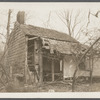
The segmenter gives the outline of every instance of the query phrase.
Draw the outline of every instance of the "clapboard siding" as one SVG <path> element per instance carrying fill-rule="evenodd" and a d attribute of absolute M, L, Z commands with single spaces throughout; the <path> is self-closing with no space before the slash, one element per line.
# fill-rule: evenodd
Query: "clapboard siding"
<path fill-rule="evenodd" d="M 8 47 L 8 52 L 7 59 L 8 63 L 7 61 L 9 67 L 12 66 L 13 70 L 13 74 L 19 73 L 23 73 L 24 74 L 25 60 L 25 44 L 26 46 L 25 40 L 25 36 L 23 32 L 21 31 L 20 26 L 19 27 L 15 27 L 13 32 L 11 33 L 9 42 Z"/>

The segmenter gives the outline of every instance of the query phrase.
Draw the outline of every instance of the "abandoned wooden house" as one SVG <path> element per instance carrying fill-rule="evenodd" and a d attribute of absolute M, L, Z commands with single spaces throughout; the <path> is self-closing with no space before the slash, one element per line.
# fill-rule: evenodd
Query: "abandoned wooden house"
<path fill-rule="evenodd" d="M 62 80 L 69 77 L 72 77 L 75 69 L 75 62 L 73 59 L 73 53 L 75 54 L 80 48 L 75 49 L 77 46 L 78 48 L 80 43 L 73 38 L 68 35 L 64 33 L 49 29 L 24 24 L 24 13 L 20 12 L 17 16 L 17 20 L 15 23 L 14 28 L 10 35 L 8 45 L 7 64 L 9 71 L 12 77 L 13 77 L 14 74 L 19 74 L 24 75 L 27 83 L 29 78 L 31 78 L 32 81 L 38 82 L 49 81 Z M 23 15 L 20 15 L 21 14 Z"/>

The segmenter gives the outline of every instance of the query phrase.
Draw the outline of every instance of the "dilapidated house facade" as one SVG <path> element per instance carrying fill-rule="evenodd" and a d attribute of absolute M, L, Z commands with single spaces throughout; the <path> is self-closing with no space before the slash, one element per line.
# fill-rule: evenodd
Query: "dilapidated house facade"
<path fill-rule="evenodd" d="M 75 62 L 72 57 L 73 53 L 75 53 L 79 50 L 80 50 L 79 42 L 75 40 L 75 39 L 64 33 L 49 29 L 38 27 L 30 25 L 26 25 L 25 26 L 24 21 L 20 21 L 20 16 L 15 23 L 14 28 L 10 35 L 8 43 L 7 65 L 7 66 L 9 70 L 8 70 L 12 77 L 15 75 L 13 74 L 20 74 L 24 76 L 27 83 L 30 78 L 32 82 L 34 82 L 53 81 L 61 79 L 64 79 L 68 77 L 72 77 L 75 69 Z M 17 16 L 18 18 L 18 15 Z"/>

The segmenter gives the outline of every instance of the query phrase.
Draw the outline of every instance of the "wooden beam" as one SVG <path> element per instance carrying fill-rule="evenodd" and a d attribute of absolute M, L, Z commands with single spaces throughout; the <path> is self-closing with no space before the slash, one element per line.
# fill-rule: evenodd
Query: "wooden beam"
<path fill-rule="evenodd" d="M 54 60 L 52 60 L 51 70 L 52 72 L 52 81 L 54 81 Z"/>
<path fill-rule="evenodd" d="M 53 60 L 59 60 L 61 59 L 54 56 L 44 55 L 43 56 L 42 54 L 43 57 Z"/>
<path fill-rule="evenodd" d="M 31 38 L 27 39 L 29 40 L 33 40 L 39 38 L 37 37 L 33 37 Z"/>
<path fill-rule="evenodd" d="M 40 49 L 38 53 L 39 55 L 39 70 L 40 68 L 39 77 L 40 75 L 39 80 L 40 84 L 44 83 L 43 82 L 43 58 L 42 51 L 41 46 L 42 48 L 42 43 L 43 42 L 39 41 L 39 49 Z"/>
<path fill-rule="evenodd" d="M 90 77 L 90 85 L 92 85 L 92 81 L 93 75 L 92 76 L 93 72 L 93 66 L 94 66 L 93 62 L 94 62 L 93 56 L 92 54 L 91 60 L 91 64 Z"/>
<path fill-rule="evenodd" d="M 12 66 L 10 66 L 10 77 L 12 81 Z"/>
<path fill-rule="evenodd" d="M 34 42 L 34 53 L 33 51 L 34 55 L 34 70 L 35 68 L 34 77 L 34 82 L 37 83 L 37 77 L 36 66 L 37 62 L 36 59 L 37 53 L 36 55 L 37 43 L 35 39 Z"/>
<path fill-rule="evenodd" d="M 27 52 L 28 54 L 28 36 L 26 36 L 26 43 L 25 47 L 26 45 L 25 50 L 25 82 L 27 85 L 27 73 L 28 63 L 27 54 L 28 56 Z"/>
<path fill-rule="evenodd" d="M 64 57 L 62 60 L 62 68 L 63 78 L 63 82 L 65 80 L 64 75 Z"/>
<path fill-rule="evenodd" d="M 40 74 L 39 82 L 42 83 L 43 81 L 43 58 L 41 52 L 39 52 L 39 62 Z"/>
<path fill-rule="evenodd" d="M 47 53 L 42 52 L 42 56 L 47 58 L 50 59 L 59 60 L 63 58 L 61 55 L 59 55 Z"/>

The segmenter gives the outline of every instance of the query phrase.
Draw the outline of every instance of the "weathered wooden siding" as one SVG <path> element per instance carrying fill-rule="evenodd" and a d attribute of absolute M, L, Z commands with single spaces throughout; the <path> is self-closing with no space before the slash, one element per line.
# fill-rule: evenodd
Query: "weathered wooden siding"
<path fill-rule="evenodd" d="M 73 56 L 67 55 L 64 57 L 64 70 L 63 68 L 64 72 L 63 70 L 64 74 L 64 78 L 73 77 L 74 72 L 76 68 L 76 65 L 72 57 Z M 78 71 L 76 76 L 89 76 L 89 71 L 86 71 L 80 70 Z M 86 67 L 87 67 L 87 66 L 86 65 Z"/>
<path fill-rule="evenodd" d="M 94 58 L 93 71 L 93 76 L 99 76 L 100 78 L 100 58 Z"/>
<path fill-rule="evenodd" d="M 8 46 L 8 49 L 7 62 L 8 67 L 12 66 L 12 72 L 13 74 L 20 73 L 24 73 L 25 61 L 25 36 L 22 31 L 21 32 L 20 26 L 15 26 L 14 30 L 11 34 Z"/>
<path fill-rule="evenodd" d="M 67 54 L 64 58 L 64 70 L 63 68 L 64 72 L 63 70 L 64 74 L 64 78 L 73 77 L 73 74 L 75 70 L 75 64 L 72 58 L 72 56 L 68 55 Z"/>

